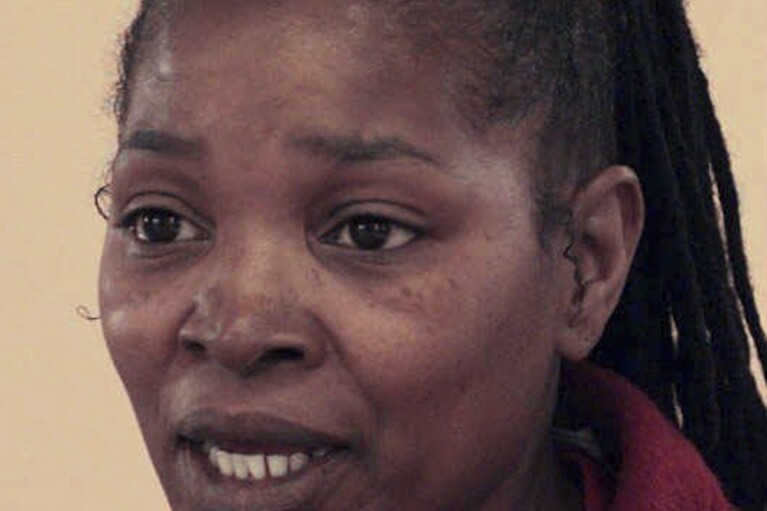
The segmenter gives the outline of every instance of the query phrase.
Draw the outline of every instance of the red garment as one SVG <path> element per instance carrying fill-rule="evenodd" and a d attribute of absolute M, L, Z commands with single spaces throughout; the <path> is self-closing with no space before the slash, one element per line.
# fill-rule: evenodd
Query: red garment
<path fill-rule="evenodd" d="M 604 428 L 614 434 L 620 462 L 615 476 L 590 457 L 582 453 L 566 453 L 565 457 L 576 464 L 582 479 L 585 511 L 731 511 L 735 509 L 726 499 L 717 480 L 693 445 L 665 418 L 650 399 L 625 379 L 613 372 L 585 363 L 565 367 L 563 375 L 569 394 L 586 423 L 595 425 L 598 430 Z"/>

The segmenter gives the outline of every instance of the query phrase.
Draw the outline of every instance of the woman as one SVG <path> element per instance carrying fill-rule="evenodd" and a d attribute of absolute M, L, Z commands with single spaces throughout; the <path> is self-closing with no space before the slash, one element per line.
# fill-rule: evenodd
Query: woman
<path fill-rule="evenodd" d="M 748 282 L 729 162 L 679 1 L 353 2 L 297 1 L 266 2 L 145 0 L 126 37 L 117 103 L 119 147 L 103 197 L 110 196 L 100 289 L 104 335 L 133 405 L 152 459 L 173 510 L 544 510 L 713 509 L 761 509 L 767 501 L 767 416 L 748 368 L 749 333 L 765 366 L 767 350 Z"/>

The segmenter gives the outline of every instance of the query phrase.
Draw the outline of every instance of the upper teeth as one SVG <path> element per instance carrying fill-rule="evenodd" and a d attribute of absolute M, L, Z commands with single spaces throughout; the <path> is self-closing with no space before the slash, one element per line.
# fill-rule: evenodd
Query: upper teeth
<path fill-rule="evenodd" d="M 210 445 L 207 449 L 210 463 L 219 470 L 222 475 L 229 477 L 235 477 L 241 480 L 251 479 L 256 480 L 262 480 L 269 477 L 274 478 L 282 478 L 299 472 L 307 467 L 311 458 L 317 459 L 326 456 L 330 450 L 326 448 L 318 449 L 309 454 L 302 452 L 297 452 L 290 454 L 246 454 L 231 453 Z"/>

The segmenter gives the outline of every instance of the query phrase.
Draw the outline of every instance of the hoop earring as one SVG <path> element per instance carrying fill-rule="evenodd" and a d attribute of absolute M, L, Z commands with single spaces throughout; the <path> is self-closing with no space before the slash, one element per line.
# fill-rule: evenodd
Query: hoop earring
<path fill-rule="evenodd" d="M 75 310 L 76 314 L 81 318 L 87 321 L 92 322 L 100 321 L 101 317 L 99 315 L 95 315 L 91 312 L 87 306 L 83 305 L 78 305 Z"/>
<path fill-rule="evenodd" d="M 111 209 L 111 193 L 109 184 L 105 184 L 97 189 L 93 196 L 94 205 L 99 215 L 106 220 L 109 220 L 109 212 Z"/>

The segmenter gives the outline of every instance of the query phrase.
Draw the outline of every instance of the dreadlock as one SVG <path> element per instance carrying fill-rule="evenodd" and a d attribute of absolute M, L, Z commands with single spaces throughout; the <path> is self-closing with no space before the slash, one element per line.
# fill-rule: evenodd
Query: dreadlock
<path fill-rule="evenodd" d="M 568 166 L 541 163 L 544 169 L 536 185 L 543 217 L 551 219 L 559 209 L 556 191 L 567 177 L 553 169 L 569 167 L 581 183 L 605 164 L 621 163 L 634 168 L 640 178 L 647 207 L 645 229 L 623 295 L 591 359 L 620 373 L 642 388 L 699 449 L 735 504 L 746 511 L 764 510 L 767 500 L 767 413 L 749 367 L 751 339 L 763 372 L 767 377 L 767 345 L 748 276 L 738 211 L 739 204 L 726 145 L 711 100 L 682 0 L 473 0 L 440 2 L 441 11 L 471 4 L 458 18 L 471 28 L 454 32 L 476 38 L 469 46 L 489 63 L 486 70 L 471 68 L 475 81 L 468 81 L 464 92 L 481 99 L 484 120 L 508 122 L 537 105 L 549 118 L 540 138 L 548 153 L 568 158 Z M 130 103 L 130 86 L 152 19 L 150 15 L 164 1 L 141 0 L 139 12 L 125 34 L 115 104 L 117 123 L 122 128 Z M 434 9 L 434 2 L 399 0 L 394 5 Z M 568 145 L 552 152 L 551 145 Z"/>
<path fill-rule="evenodd" d="M 671 420 L 679 414 L 678 423 L 718 475 L 733 502 L 745 509 L 762 509 L 767 502 L 767 479 L 762 476 L 767 468 L 767 414 L 749 367 L 749 333 L 755 345 L 763 371 L 767 364 L 767 346 L 749 282 L 740 229 L 737 198 L 725 143 L 710 98 L 707 82 L 701 70 L 697 51 L 681 2 L 665 0 L 629 0 L 617 14 L 624 36 L 616 56 L 616 119 L 619 159 L 638 171 L 647 203 L 647 225 L 624 295 L 593 358 L 625 374 L 648 393 Z M 720 213 L 725 227 L 718 227 Z"/>

